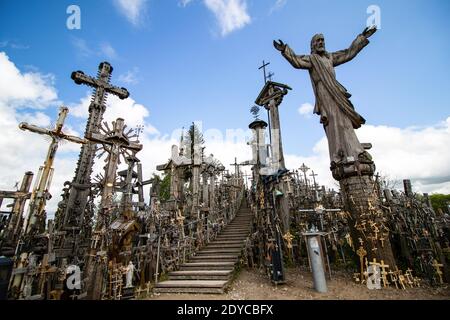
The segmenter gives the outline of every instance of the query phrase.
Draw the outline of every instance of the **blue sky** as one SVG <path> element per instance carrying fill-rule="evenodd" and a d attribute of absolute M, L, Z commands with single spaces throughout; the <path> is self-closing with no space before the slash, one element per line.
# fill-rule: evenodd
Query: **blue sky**
<path fill-rule="evenodd" d="M 129 88 L 133 101 L 146 107 L 149 115 L 145 120 L 163 134 L 169 134 L 175 129 L 201 119 L 204 129 L 215 128 L 224 131 L 231 128 L 246 128 L 252 120 L 249 110 L 263 85 L 262 73 L 258 69 L 263 60 L 270 61 L 269 70 L 275 73 L 274 80 L 288 84 L 293 88 L 280 107 L 284 151 L 299 160 L 312 160 L 320 151 L 324 134 L 317 115 L 299 114 L 300 105 L 315 103 L 308 72 L 293 69 L 272 46 L 272 39 L 283 39 L 298 53 L 308 53 L 311 36 L 319 32 L 325 34 L 327 51 L 343 50 L 366 27 L 367 8 L 374 4 L 381 8 L 381 29 L 370 39 L 371 43 L 352 61 L 336 69 L 338 80 L 353 94 L 352 101 L 356 108 L 367 120 L 368 128 L 387 128 L 398 131 L 407 145 L 411 136 L 417 137 L 427 130 L 435 130 L 444 144 L 448 138 L 446 124 L 449 116 L 450 86 L 448 53 L 450 49 L 450 1 L 419 1 L 343 0 L 339 1 L 265 0 L 190 0 L 132 0 L 128 3 L 136 10 L 119 5 L 126 0 L 74 1 L 0 0 L 0 49 L 22 74 L 30 73 L 51 74 L 54 81 L 50 84 L 57 92 L 58 100 L 73 106 L 86 96 L 88 88 L 75 85 L 70 78 L 71 71 L 80 70 L 95 76 L 99 62 L 106 60 L 114 66 L 112 83 Z M 70 30 L 66 28 L 67 8 L 72 3 L 81 8 L 81 30 Z M 57 108 L 53 106 L 42 110 L 51 120 L 56 116 Z M 82 119 L 69 118 L 69 123 L 75 128 L 82 126 Z M 377 141 L 377 137 L 367 136 L 367 128 L 363 143 Z M 450 168 L 444 166 L 440 175 L 450 178 Z M 382 149 L 384 153 L 404 146 L 393 145 Z M 423 178 L 423 168 L 417 168 L 417 179 Z M 29 112 L 23 105 L 17 114 Z M 408 172 L 395 172 L 395 176 L 412 174 Z M 226 7 L 227 2 L 236 6 Z M 408 149 L 401 154 L 408 156 Z"/>
<path fill-rule="evenodd" d="M 304 1 L 296 0 L 286 1 L 284 6 L 271 12 L 275 0 L 248 1 L 247 10 L 252 19 L 250 24 L 223 37 L 213 15 L 200 0 L 194 0 L 183 8 L 177 0 L 149 0 L 145 5 L 146 12 L 138 26 L 132 25 L 111 0 L 91 1 L 56 1 L 2 0 L 1 5 L 1 40 L 15 41 L 29 48 L 25 50 L 6 48 L 5 50 L 18 66 L 32 65 L 45 73 L 54 73 L 59 96 L 65 102 L 77 101 L 86 89 L 75 86 L 69 77 L 71 71 L 79 69 L 94 75 L 99 61 L 109 60 L 115 68 L 113 82 L 118 83 L 117 76 L 131 70 L 137 70 L 138 84 L 119 83 L 128 88 L 135 100 L 149 107 L 152 121 L 164 132 L 195 120 L 203 120 L 206 127 L 224 128 L 245 127 L 251 118 L 248 112 L 262 85 L 262 75 L 257 68 L 263 59 L 271 62 L 269 69 L 275 73 L 274 79 L 289 84 L 294 89 L 285 100 L 281 110 L 286 150 L 307 152 L 322 134 L 322 129 L 315 118 L 308 121 L 299 119 L 297 110 L 301 103 L 313 103 L 314 99 L 307 72 L 294 70 L 272 47 L 272 39 L 283 39 L 299 52 L 308 53 L 310 37 L 317 32 L 325 33 L 327 49 L 331 51 L 345 48 L 364 27 L 368 16 L 366 10 L 369 5 L 376 4 L 381 8 L 381 29 L 371 40 L 371 44 L 353 61 L 337 69 L 338 79 L 353 95 L 353 103 L 371 124 L 383 124 L 404 127 L 414 125 L 431 125 L 443 119 L 448 113 L 450 78 L 447 72 L 450 68 L 448 54 L 450 50 L 449 25 L 450 4 L 446 1 Z M 68 15 L 65 10 L 72 3 L 81 7 L 81 30 L 68 30 L 65 25 Z M 103 44 L 109 44 L 117 54 L 113 59 L 98 52 Z M 92 52 L 85 56 L 73 43 L 82 39 Z"/>

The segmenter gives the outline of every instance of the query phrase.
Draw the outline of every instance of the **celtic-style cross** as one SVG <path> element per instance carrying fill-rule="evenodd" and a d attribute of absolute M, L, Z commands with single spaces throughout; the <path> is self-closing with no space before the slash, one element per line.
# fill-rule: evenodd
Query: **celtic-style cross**
<path fill-rule="evenodd" d="M 115 189 L 117 168 L 120 161 L 120 156 L 131 156 L 143 149 L 142 148 L 142 144 L 129 140 L 137 135 L 130 135 L 135 129 L 131 129 L 127 132 L 125 132 L 126 126 L 123 119 L 119 118 L 111 124 L 114 126 L 110 129 L 107 123 L 104 123 L 105 127 L 99 128 L 104 134 L 95 132 L 88 135 L 86 138 L 92 142 L 102 144 L 104 152 L 108 152 L 108 158 L 106 159 L 107 165 L 105 166 L 105 170 L 101 203 L 101 209 L 103 213 L 112 207 L 112 199 Z M 134 154 L 130 154 L 131 151 Z"/>

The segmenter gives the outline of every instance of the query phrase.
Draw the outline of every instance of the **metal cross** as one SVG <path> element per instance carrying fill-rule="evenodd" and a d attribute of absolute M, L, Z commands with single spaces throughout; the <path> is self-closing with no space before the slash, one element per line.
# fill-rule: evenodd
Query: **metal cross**
<path fill-rule="evenodd" d="M 267 64 L 263 59 L 263 65 L 257 69 L 259 69 L 259 70 L 263 69 L 264 76 L 264 80 L 266 84 L 267 83 L 266 68 L 270 63 L 271 62 L 267 62 Z"/>
<path fill-rule="evenodd" d="M 136 136 L 137 139 L 139 139 L 140 134 L 144 132 L 144 125 L 137 125 L 134 130 L 134 132 Z"/>

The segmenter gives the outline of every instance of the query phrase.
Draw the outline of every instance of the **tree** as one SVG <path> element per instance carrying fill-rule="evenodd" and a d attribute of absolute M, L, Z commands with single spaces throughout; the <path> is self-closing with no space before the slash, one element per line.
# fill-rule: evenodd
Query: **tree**
<path fill-rule="evenodd" d="M 400 181 L 392 178 L 389 175 L 382 172 L 379 172 L 378 175 L 378 181 L 382 190 L 386 189 L 391 190 L 396 189 L 398 186 Z"/>
<path fill-rule="evenodd" d="M 170 196 L 170 190 L 171 178 L 170 174 L 165 174 L 164 178 L 160 181 L 160 190 L 159 195 L 161 200 L 165 201 L 169 200 Z"/>
<path fill-rule="evenodd" d="M 450 194 L 446 195 L 442 194 L 433 194 L 429 196 L 433 208 L 436 212 L 440 207 L 441 210 L 445 212 L 449 212 L 450 198 Z"/>
<path fill-rule="evenodd" d="M 192 123 L 189 129 L 186 133 L 183 142 L 183 146 L 186 152 L 185 156 L 189 158 L 193 159 L 194 150 L 194 146 L 199 145 L 201 148 L 204 144 L 204 140 L 203 135 L 197 126 L 193 123 Z"/>

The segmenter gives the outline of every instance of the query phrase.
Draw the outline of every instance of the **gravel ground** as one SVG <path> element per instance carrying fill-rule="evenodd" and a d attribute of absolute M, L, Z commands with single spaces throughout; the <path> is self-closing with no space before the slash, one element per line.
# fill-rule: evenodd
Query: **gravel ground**
<path fill-rule="evenodd" d="M 313 288 L 312 276 L 310 272 L 297 269 L 298 268 L 291 268 L 286 270 L 286 284 L 276 286 L 272 285 L 265 274 L 257 269 L 253 270 L 242 270 L 237 276 L 225 294 L 221 295 L 207 294 L 153 294 L 147 299 L 154 300 L 313 300 L 318 299 L 331 300 L 450 300 L 450 286 L 446 286 L 435 288 L 424 286 L 417 288 L 408 288 L 405 290 L 399 290 L 395 288 L 388 288 L 380 290 L 369 290 L 366 286 L 354 283 L 352 280 L 351 275 L 339 272 L 334 272 L 332 280 L 327 280 L 328 292 L 323 294 L 315 292 Z"/>

